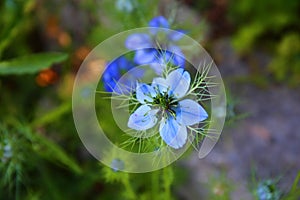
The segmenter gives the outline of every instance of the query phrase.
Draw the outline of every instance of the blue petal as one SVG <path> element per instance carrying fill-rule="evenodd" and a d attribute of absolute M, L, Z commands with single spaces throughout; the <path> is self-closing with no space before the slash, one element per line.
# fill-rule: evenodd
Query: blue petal
<path fill-rule="evenodd" d="M 115 81 L 111 81 L 109 82 L 105 81 L 104 85 L 105 91 L 109 92 L 113 92 L 113 90 L 116 85 Z"/>
<path fill-rule="evenodd" d="M 111 163 L 111 168 L 114 169 L 112 170 L 116 172 L 124 169 L 125 168 L 125 164 L 124 163 L 121 159 L 117 158 L 115 159 L 113 159 Z"/>
<path fill-rule="evenodd" d="M 149 64 L 152 69 L 154 70 L 157 75 L 162 75 L 164 70 L 166 66 L 167 65 L 162 64 L 158 62 L 153 62 Z"/>
<path fill-rule="evenodd" d="M 134 67 L 133 63 L 126 58 L 127 57 L 122 56 L 118 58 L 117 62 L 119 69 L 128 70 L 129 70 Z"/>
<path fill-rule="evenodd" d="M 151 48 L 147 48 L 149 49 L 144 49 L 138 50 L 135 52 L 134 61 L 136 63 L 140 65 L 152 63 L 155 60 L 156 56 L 156 50 Z"/>
<path fill-rule="evenodd" d="M 115 87 L 116 83 L 120 78 L 121 76 L 119 72 L 117 63 L 114 61 L 109 63 L 108 63 L 106 68 L 102 76 L 103 84 L 104 82 L 104 87 L 107 92 L 112 92 L 114 87 Z"/>
<path fill-rule="evenodd" d="M 126 86 L 132 86 L 131 81 L 129 80 L 124 80 L 124 79 L 120 82 L 119 82 L 118 86 L 119 87 L 115 87 L 117 82 L 118 82 L 121 77 L 121 69 L 125 70 L 129 70 L 133 67 L 133 63 L 126 59 L 126 57 L 122 56 L 121 56 L 116 59 L 108 63 L 107 63 L 106 67 L 107 66 L 103 74 L 102 78 L 103 84 L 104 82 L 104 87 L 106 91 L 111 92 L 122 93 L 121 89 L 124 90 L 124 88 L 119 88 L 120 85 L 122 84 Z"/>
<path fill-rule="evenodd" d="M 145 104 L 147 102 L 153 102 L 153 98 L 152 97 L 156 96 L 156 93 L 152 86 L 150 86 L 146 84 L 142 83 L 142 84 L 137 83 L 136 92 L 136 97 L 139 102 L 143 104 Z"/>
<path fill-rule="evenodd" d="M 181 148 L 186 143 L 187 137 L 187 132 L 186 127 L 179 124 L 176 121 L 173 117 L 169 117 L 168 119 L 162 121 L 159 128 L 160 134 L 162 138 L 166 143 L 168 145 L 175 149 Z"/>
<path fill-rule="evenodd" d="M 178 28 L 178 30 L 170 32 L 168 35 L 168 38 L 172 41 L 176 41 L 180 40 L 185 34 L 187 32 L 183 30 L 179 30 Z"/>
<path fill-rule="evenodd" d="M 167 76 L 166 81 L 167 79 L 167 84 L 170 86 L 172 94 L 177 98 L 180 98 L 184 96 L 187 92 L 189 88 L 191 79 L 190 76 L 190 74 L 186 71 L 185 71 L 181 68 L 180 68 L 173 71 Z"/>
<path fill-rule="evenodd" d="M 175 45 L 169 45 L 168 50 L 173 53 L 172 58 L 173 56 L 173 64 L 179 67 L 184 67 L 185 61 L 185 57 L 180 48 L 181 47 L 179 47 Z"/>
<path fill-rule="evenodd" d="M 161 16 L 156 16 L 158 17 L 154 17 L 150 22 L 149 20 L 149 27 L 154 27 L 169 28 L 169 24 L 167 19 L 165 17 Z"/>
<path fill-rule="evenodd" d="M 146 130 L 153 127 L 157 122 L 157 117 L 154 115 L 156 114 L 158 110 L 151 110 L 151 108 L 149 106 L 145 105 L 141 105 L 134 113 L 130 115 L 128 123 L 128 127 L 139 131 L 144 130 Z"/>
<path fill-rule="evenodd" d="M 107 66 L 104 72 L 103 76 L 109 76 L 114 79 L 117 80 L 120 78 L 120 75 L 117 61 L 115 60 L 107 64 Z"/>
<path fill-rule="evenodd" d="M 207 119 L 208 115 L 207 113 L 200 104 L 197 103 L 197 102 L 190 99 L 184 99 L 186 100 L 179 101 L 179 105 L 176 110 L 176 119 L 180 124 L 187 125 L 193 125 L 202 121 L 206 119 Z"/>
<path fill-rule="evenodd" d="M 172 54 L 170 52 L 166 51 L 162 52 L 157 52 L 157 54 L 156 56 L 150 65 L 150 66 L 158 75 L 162 75 L 164 70 L 166 67 L 168 63 L 172 62 Z"/>
<path fill-rule="evenodd" d="M 125 42 L 126 49 L 127 48 L 132 50 L 139 49 L 148 48 L 152 47 L 151 39 L 149 35 L 148 34 L 139 33 L 135 34 L 129 35 Z"/>

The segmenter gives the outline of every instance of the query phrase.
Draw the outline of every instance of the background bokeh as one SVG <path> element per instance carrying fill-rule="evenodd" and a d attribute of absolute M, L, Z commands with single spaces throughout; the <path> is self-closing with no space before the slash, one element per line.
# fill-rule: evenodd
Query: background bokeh
<path fill-rule="evenodd" d="M 192 199 L 258 199 L 262 200 L 277 199 L 299 199 L 300 160 L 299 156 L 300 126 L 299 122 L 300 110 L 300 28 L 299 19 L 300 2 L 296 0 L 268 0 L 264 1 L 252 0 L 206 0 L 202 1 L 184 0 L 156 0 L 152 1 L 132 0 L 104 0 L 100 1 L 88 0 L 1 0 L 0 5 L 0 134 L 0 199 Z M 111 155 L 113 170 L 101 164 L 88 153 L 78 137 L 72 117 L 71 100 L 74 79 L 81 64 L 92 49 L 101 42 L 113 35 L 125 30 L 147 26 L 149 21 L 155 16 L 165 16 L 173 29 L 183 29 L 191 37 L 200 43 L 210 54 L 219 68 L 225 83 L 227 98 L 227 118 L 225 128 L 217 145 L 206 158 L 199 160 L 196 152 L 192 149 L 171 166 L 155 172 L 140 174 L 129 174 L 118 171 L 122 167 L 122 163 L 112 151 Z M 118 138 L 120 130 L 109 119 L 102 125 L 110 130 L 109 138 Z M 102 113 L 107 112 L 109 102 L 99 102 L 97 109 Z"/>

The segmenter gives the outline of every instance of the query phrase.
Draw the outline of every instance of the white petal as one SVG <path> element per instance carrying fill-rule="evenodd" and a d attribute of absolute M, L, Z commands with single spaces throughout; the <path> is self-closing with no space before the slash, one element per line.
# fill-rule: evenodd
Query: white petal
<path fill-rule="evenodd" d="M 171 91 L 172 93 L 175 97 L 180 98 L 184 96 L 187 92 L 189 88 L 191 79 L 190 76 L 190 74 L 188 72 L 181 68 L 180 68 L 171 72 L 167 77 L 167 86 L 168 84 L 171 88 Z"/>
<path fill-rule="evenodd" d="M 146 105 L 142 105 L 132 114 L 130 115 L 128 123 L 128 127 L 137 130 L 146 130 L 153 127 L 157 122 L 157 117 L 155 116 L 158 110 L 151 110 L 151 108 L 150 107 Z"/>

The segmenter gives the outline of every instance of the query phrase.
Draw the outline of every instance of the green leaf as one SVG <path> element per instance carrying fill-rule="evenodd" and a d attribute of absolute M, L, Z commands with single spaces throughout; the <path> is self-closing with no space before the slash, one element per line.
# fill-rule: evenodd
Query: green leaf
<path fill-rule="evenodd" d="M 61 62 L 67 59 L 67 54 L 63 53 L 54 52 L 51 52 L 47 53 L 42 53 L 29 55 L 22 57 L 16 58 L 8 61 L 4 61 L 0 62 L 0 75 L 14 75 L 31 74 L 35 73 L 44 69 L 48 68 L 55 63 Z"/>
<path fill-rule="evenodd" d="M 54 109 L 53 110 L 46 113 L 42 116 L 38 117 L 31 125 L 34 127 L 37 127 L 46 125 L 51 123 L 59 119 L 66 113 L 70 111 L 72 106 L 70 102 L 67 102 Z"/>
<path fill-rule="evenodd" d="M 19 126 L 18 124 L 20 130 L 24 129 L 23 132 L 28 140 L 30 140 L 32 145 L 33 150 L 40 156 L 45 159 L 56 164 L 61 164 L 67 167 L 74 172 L 78 174 L 82 174 L 82 169 L 72 157 L 68 155 L 66 151 L 52 140 L 43 135 L 33 131 L 30 127 L 24 127 L 21 123 Z"/>
<path fill-rule="evenodd" d="M 35 135 L 35 139 L 34 150 L 39 154 L 46 159 L 47 159 L 52 162 L 59 162 L 68 167 L 73 171 L 78 174 L 82 173 L 82 171 L 79 165 L 70 157 L 67 154 L 61 147 L 47 138 L 43 136 L 38 134 L 33 134 Z"/>

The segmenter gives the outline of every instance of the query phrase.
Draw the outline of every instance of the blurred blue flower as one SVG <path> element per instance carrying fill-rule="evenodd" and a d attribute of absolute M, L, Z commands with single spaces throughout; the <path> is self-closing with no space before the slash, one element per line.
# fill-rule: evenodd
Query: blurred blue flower
<path fill-rule="evenodd" d="M 150 26 L 148 27 L 154 27 L 165 28 L 169 28 L 169 23 L 167 19 L 165 17 L 161 16 L 156 16 L 158 17 L 155 17 L 149 21 L 148 25 Z"/>
<path fill-rule="evenodd" d="M 162 43 L 161 41 L 157 41 L 157 35 L 160 30 L 154 29 L 150 29 L 150 34 L 144 33 L 138 33 L 130 35 L 125 42 L 125 47 L 131 50 L 135 50 L 134 62 L 140 65 L 149 64 L 151 68 L 153 68 L 158 75 L 161 75 L 167 64 L 171 64 L 180 67 L 184 67 L 185 60 L 184 55 L 179 47 L 174 44 L 177 41 L 181 39 L 184 35 L 184 31 L 181 30 L 173 31 L 168 30 L 169 26 L 167 19 L 162 16 L 159 16 L 152 19 L 149 23 L 149 27 L 160 28 L 167 28 L 163 31 L 166 36 L 165 41 Z"/>
<path fill-rule="evenodd" d="M 135 7 L 135 2 L 136 4 L 135 0 L 116 0 L 115 5 L 118 10 L 121 11 L 128 13 L 132 12 L 133 11 Z"/>
<path fill-rule="evenodd" d="M 4 142 L 4 144 L 0 144 L 0 151 L 1 161 L 4 163 L 12 157 L 13 155 L 12 147 L 9 141 L 5 139 Z"/>
<path fill-rule="evenodd" d="M 111 163 L 111 167 L 114 172 L 115 170 L 115 172 L 124 170 L 125 166 L 124 162 L 120 159 L 118 158 L 114 159 L 113 159 Z"/>
<path fill-rule="evenodd" d="M 262 182 L 258 185 L 256 192 L 257 196 L 259 200 L 279 200 L 281 195 L 281 193 L 276 187 L 275 183 L 271 180 L 267 180 Z"/>
<path fill-rule="evenodd" d="M 121 88 L 121 86 L 126 86 L 131 87 L 133 79 L 134 80 L 135 80 L 143 75 L 143 72 L 140 70 L 136 70 L 136 73 L 131 73 L 130 75 L 132 76 L 125 76 L 128 78 L 123 79 L 117 87 L 117 84 L 119 80 L 122 76 L 124 74 L 130 70 L 134 68 L 134 63 L 130 62 L 125 56 L 121 56 L 111 62 L 108 63 L 104 72 L 102 76 L 102 80 L 104 85 L 104 89 L 108 92 L 111 92 L 122 93 L 121 89 L 125 90 L 127 88 Z"/>
<path fill-rule="evenodd" d="M 128 122 L 128 127 L 140 131 L 149 129 L 155 126 L 158 121 L 160 121 L 159 129 L 160 135 L 166 144 L 175 149 L 181 148 L 186 143 L 187 137 L 187 127 L 195 124 L 207 119 L 208 115 L 204 109 L 196 101 L 189 99 L 181 99 L 187 95 L 190 85 L 191 78 L 189 73 L 180 68 L 169 73 L 166 78 L 158 77 L 153 79 L 152 84 L 150 85 L 143 83 L 137 83 L 136 90 L 136 98 L 141 105 L 130 115 Z"/>

